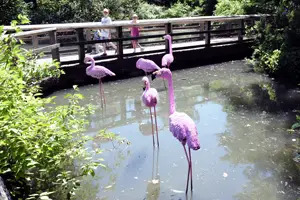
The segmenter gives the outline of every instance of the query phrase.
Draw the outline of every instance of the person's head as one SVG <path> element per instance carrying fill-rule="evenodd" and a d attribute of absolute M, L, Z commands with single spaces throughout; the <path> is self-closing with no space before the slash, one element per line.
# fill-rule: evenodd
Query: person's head
<path fill-rule="evenodd" d="M 138 20 L 138 16 L 135 14 L 133 14 L 132 19 L 133 20 L 135 21 Z"/>
<path fill-rule="evenodd" d="M 108 16 L 109 15 L 109 11 L 106 7 L 104 10 L 103 8 L 103 14 L 104 16 Z"/>

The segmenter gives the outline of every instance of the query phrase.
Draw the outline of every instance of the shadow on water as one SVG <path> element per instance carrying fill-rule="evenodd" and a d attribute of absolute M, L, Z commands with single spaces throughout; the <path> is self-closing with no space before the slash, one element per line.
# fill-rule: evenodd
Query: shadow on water
<path fill-rule="evenodd" d="M 96 139 L 89 144 L 88 148 L 100 147 L 109 150 L 103 152 L 102 156 L 107 169 L 98 169 L 95 178 L 89 177 L 82 189 L 90 192 L 80 192 L 75 199 L 128 199 L 132 200 L 149 199 L 231 199 L 246 200 L 250 199 L 283 200 L 292 200 L 300 195 L 299 164 L 293 161 L 293 152 L 297 144 L 296 135 L 287 134 L 287 130 L 295 118 L 295 110 L 300 110 L 300 91 L 277 83 L 265 76 L 254 73 L 247 67 L 243 61 L 236 61 L 226 63 L 177 71 L 173 72 L 176 106 L 177 110 L 187 113 L 195 122 L 198 130 L 202 149 L 193 153 L 193 170 L 194 192 L 190 196 L 185 196 L 187 162 L 181 144 L 169 133 L 168 122 L 169 111 L 167 91 L 159 91 L 159 102 L 157 108 L 158 123 L 160 144 L 159 154 L 153 150 L 149 109 L 143 106 L 140 98 L 142 93 L 140 83 L 141 77 L 104 84 L 107 103 L 106 110 L 100 109 L 97 85 L 81 87 L 81 92 L 87 98 L 83 104 L 91 103 L 96 106 L 95 114 L 89 117 L 90 124 L 86 134 Z M 131 142 L 124 152 L 110 147 L 110 142 L 97 140 L 96 133 L 105 128 L 127 139 Z M 164 88 L 163 82 L 154 80 L 150 86 L 159 89 Z M 57 93 L 57 104 L 66 104 L 62 97 L 66 91 Z M 86 198 L 82 195 L 86 193 Z"/>

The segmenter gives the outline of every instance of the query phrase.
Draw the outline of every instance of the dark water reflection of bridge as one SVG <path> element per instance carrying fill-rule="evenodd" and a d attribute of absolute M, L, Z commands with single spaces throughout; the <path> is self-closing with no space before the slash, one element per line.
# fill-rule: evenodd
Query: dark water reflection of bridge
<path fill-rule="evenodd" d="M 201 151 L 193 152 L 194 166 L 194 190 L 192 199 L 246 199 L 295 200 L 299 194 L 299 169 L 293 159 L 293 150 L 297 144 L 294 135 L 287 134 L 287 130 L 295 116 L 294 110 L 299 109 L 300 94 L 299 90 L 288 88 L 273 81 L 269 78 L 252 72 L 242 61 L 236 61 L 221 64 L 178 71 L 173 73 L 177 110 L 187 112 L 194 120 L 199 131 L 199 136 L 202 146 Z M 98 169 L 95 178 L 86 179 L 87 184 L 82 186 L 76 198 L 81 199 L 185 199 L 184 193 L 186 177 L 186 164 L 183 150 L 178 141 L 174 139 L 168 129 L 168 100 L 165 91 L 159 91 L 160 99 L 158 106 L 158 122 L 161 147 L 159 151 L 158 162 L 159 180 L 152 177 L 153 169 L 153 151 L 151 142 L 148 109 L 141 105 L 140 96 L 142 92 L 141 85 L 141 77 L 104 84 L 108 102 L 106 110 L 101 110 L 98 94 L 98 85 L 80 87 L 81 92 L 87 97 L 83 104 L 91 103 L 96 106 L 95 114 L 90 117 L 90 122 L 86 135 L 95 136 L 99 130 L 105 128 L 128 139 L 131 143 L 125 150 L 112 149 L 110 143 L 99 143 L 103 149 L 110 149 L 103 153 L 104 163 L 108 166 L 108 170 Z M 59 96 L 56 100 L 59 105 L 65 103 L 62 97 L 67 91 L 54 93 Z M 152 85 L 159 90 L 163 88 L 163 82 L 156 79 Z M 148 188 L 150 184 L 154 184 L 153 190 Z"/>

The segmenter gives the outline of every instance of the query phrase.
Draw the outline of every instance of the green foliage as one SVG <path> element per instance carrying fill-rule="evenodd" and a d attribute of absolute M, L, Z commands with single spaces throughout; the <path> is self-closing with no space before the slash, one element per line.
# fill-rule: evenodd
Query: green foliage
<path fill-rule="evenodd" d="M 200 13 L 203 15 L 209 16 L 213 15 L 213 13 L 215 9 L 216 3 L 217 5 L 217 0 L 199 0 L 199 5 L 198 5 L 200 10 L 199 14 Z"/>
<path fill-rule="evenodd" d="M 300 25 L 300 5 L 299 1 L 288 1 L 283 0 L 279 1 L 269 1 L 269 4 L 273 3 L 273 11 L 274 15 L 263 19 L 259 22 L 256 25 L 250 32 L 256 34 L 256 42 L 254 48 L 255 50 L 253 54 L 251 62 L 257 71 L 265 72 L 281 78 L 288 78 L 290 82 L 294 82 L 296 83 L 300 81 L 300 44 L 299 46 L 300 35 L 299 31 Z"/>
<path fill-rule="evenodd" d="M 245 5 L 249 4 L 250 0 L 218 0 L 218 2 L 216 5 L 216 7 L 214 13 L 216 15 L 223 15 L 227 16 L 234 15 L 241 15 L 245 14 L 245 10 L 244 9 Z"/>
<path fill-rule="evenodd" d="M 63 0 L 58 1 L 52 0 L 40 0 L 38 3 L 37 8 L 32 10 L 29 15 L 32 22 L 35 23 L 51 23 L 74 22 L 99 21 L 103 15 L 102 12 L 104 8 L 108 8 L 110 11 L 110 15 L 113 19 L 117 19 L 119 20 L 124 19 L 128 19 L 138 8 L 141 2 L 137 0 L 89 0 L 88 2 L 85 0 L 73 0 L 75 1 Z"/>
<path fill-rule="evenodd" d="M 159 6 L 152 4 L 147 3 L 145 2 L 141 2 L 139 7 L 137 8 L 136 13 L 139 17 L 141 19 L 153 19 L 158 18 L 158 17 L 163 11 L 164 7 Z"/>
<path fill-rule="evenodd" d="M 47 199 L 51 198 L 58 199 L 65 199 L 74 195 L 80 184 L 81 177 L 89 174 L 94 176 L 94 170 L 100 163 L 90 159 L 92 155 L 85 150 L 85 144 L 89 138 L 80 135 L 85 129 L 87 122 L 86 118 L 91 112 L 91 107 L 82 107 L 77 104 L 84 97 L 77 92 L 65 96 L 68 100 L 68 105 L 56 106 L 52 103 L 53 98 L 40 98 L 38 93 L 39 91 L 37 84 L 45 78 L 51 76 L 58 77 L 61 73 L 56 63 L 50 66 L 42 65 L 38 65 L 35 58 L 31 53 L 21 48 L 19 42 L 9 35 L 4 37 L 3 26 L 0 29 L 0 84 L 0 174 L 4 179 L 14 199 Z M 23 21 L 27 21 L 25 17 L 18 17 Z"/>
<path fill-rule="evenodd" d="M 177 2 L 170 8 L 164 11 L 160 16 L 162 18 L 166 18 L 183 17 L 190 16 L 192 11 L 192 9 L 189 5 L 185 3 Z"/>
<path fill-rule="evenodd" d="M 298 129 L 300 129 L 300 115 L 297 115 L 296 118 L 296 123 L 293 124 L 292 127 L 293 130 Z"/>
<path fill-rule="evenodd" d="M 0 4 L 0 11 L 1 15 L 0 16 L 0 25 L 9 25 L 12 20 L 16 20 L 18 15 L 21 14 L 26 15 L 28 12 L 28 5 L 23 1 L 25 0 L 2 0 Z"/>

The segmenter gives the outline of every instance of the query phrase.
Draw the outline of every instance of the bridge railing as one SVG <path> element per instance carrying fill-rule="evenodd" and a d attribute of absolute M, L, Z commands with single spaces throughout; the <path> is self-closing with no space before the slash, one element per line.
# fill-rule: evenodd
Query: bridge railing
<path fill-rule="evenodd" d="M 132 56 L 168 52 L 168 43 L 161 38 L 168 33 L 173 36 L 173 51 L 182 51 L 187 49 L 204 48 L 209 48 L 214 46 L 234 44 L 251 41 L 252 37 L 245 37 L 245 27 L 253 25 L 255 21 L 259 19 L 265 15 L 241 15 L 239 16 L 212 16 L 198 17 L 178 18 L 166 19 L 140 20 L 138 24 L 134 25 L 127 21 L 116 21 L 109 25 L 103 25 L 99 22 L 81 23 L 52 24 L 34 25 L 22 25 L 18 27 L 24 31 L 23 34 L 32 35 L 32 41 L 28 40 L 34 48 L 43 43 L 57 44 L 55 50 L 51 49 L 52 58 L 60 60 L 62 65 L 66 65 L 82 63 L 86 54 L 92 51 L 94 45 L 100 43 L 105 43 L 112 42 L 117 44 L 117 53 L 112 55 L 110 50 L 106 57 L 95 56 L 97 60 L 108 59 L 125 59 Z M 103 40 L 93 40 L 92 36 L 95 31 L 100 29 L 110 29 L 112 35 L 111 39 Z M 138 40 L 140 44 L 146 47 L 145 51 L 133 52 L 131 45 L 132 39 Z M 141 37 L 130 37 L 130 26 L 141 26 Z M 51 29 L 51 34 L 45 35 L 41 37 L 35 37 L 37 34 L 31 31 L 41 31 L 41 30 Z M 12 31 L 13 27 L 5 26 L 4 29 L 8 31 Z"/>

